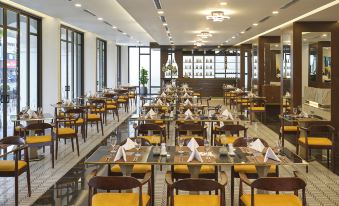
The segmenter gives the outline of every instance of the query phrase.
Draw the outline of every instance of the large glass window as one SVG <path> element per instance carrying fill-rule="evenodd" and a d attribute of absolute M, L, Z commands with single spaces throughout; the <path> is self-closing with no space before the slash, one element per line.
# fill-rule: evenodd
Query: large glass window
<path fill-rule="evenodd" d="M 106 89 L 107 73 L 107 42 L 101 39 L 97 39 L 97 54 L 96 52 L 97 60 L 97 71 L 96 75 L 97 81 L 97 91 L 102 91 L 105 87 Z"/>
<path fill-rule="evenodd" d="M 83 33 L 81 32 L 65 26 L 61 26 L 60 36 L 61 40 L 61 84 L 62 98 L 65 99 L 73 99 L 83 94 Z"/>

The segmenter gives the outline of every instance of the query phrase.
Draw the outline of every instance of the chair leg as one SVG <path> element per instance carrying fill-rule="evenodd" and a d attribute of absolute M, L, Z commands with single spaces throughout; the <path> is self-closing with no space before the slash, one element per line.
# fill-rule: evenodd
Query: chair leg
<path fill-rule="evenodd" d="M 75 138 L 77 148 L 77 152 L 78 156 L 80 156 L 79 147 L 79 143 L 77 135 Z M 72 141 L 73 143 L 73 140 Z"/>
<path fill-rule="evenodd" d="M 56 140 L 56 149 L 55 160 L 57 160 L 58 152 L 58 137 Z"/>
<path fill-rule="evenodd" d="M 330 156 L 329 149 L 327 149 L 327 167 L 330 168 L 330 160 L 329 162 Z"/>
<path fill-rule="evenodd" d="M 101 120 L 101 124 L 102 136 L 104 136 L 103 126 L 103 122 Z"/>
<path fill-rule="evenodd" d="M 97 120 L 96 124 L 97 128 L 97 133 L 99 133 L 99 124 L 98 126 L 99 122 Z M 102 120 L 101 123 L 102 125 Z"/>
<path fill-rule="evenodd" d="M 15 175 L 15 205 L 17 206 L 18 204 L 18 175 Z"/>
<path fill-rule="evenodd" d="M 73 153 L 74 151 L 74 143 L 73 138 L 71 138 L 72 148 Z"/>
<path fill-rule="evenodd" d="M 52 168 L 54 168 L 54 144 L 52 141 L 52 145 L 51 143 L 50 147 L 52 158 Z"/>
<path fill-rule="evenodd" d="M 231 171 L 232 169 L 231 174 L 231 206 L 235 205 L 234 204 L 234 172 L 232 167 Z"/>

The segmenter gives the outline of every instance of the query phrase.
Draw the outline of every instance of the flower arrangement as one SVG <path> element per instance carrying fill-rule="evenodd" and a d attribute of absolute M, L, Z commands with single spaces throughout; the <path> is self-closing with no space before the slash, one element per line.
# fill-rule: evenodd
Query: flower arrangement
<path fill-rule="evenodd" d="M 166 67 L 165 63 L 162 67 L 162 72 L 172 71 L 171 72 L 173 73 L 171 74 L 176 74 L 177 72 L 177 68 L 174 64 L 174 66 L 171 64 L 167 65 Z"/>

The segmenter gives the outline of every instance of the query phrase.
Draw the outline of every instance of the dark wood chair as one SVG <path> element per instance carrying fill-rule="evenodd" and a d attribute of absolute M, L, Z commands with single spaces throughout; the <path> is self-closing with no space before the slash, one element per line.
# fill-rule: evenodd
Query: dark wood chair
<path fill-rule="evenodd" d="M 129 110 L 129 99 L 128 92 L 124 92 L 126 93 L 120 93 L 117 100 L 118 105 L 122 105 L 125 109 L 125 112 L 128 112 Z"/>
<path fill-rule="evenodd" d="M 233 143 L 236 139 L 240 137 L 242 132 L 243 137 L 246 137 L 248 128 L 245 127 L 245 126 L 237 124 L 229 124 L 231 125 L 226 124 L 225 125 L 221 127 L 216 125 L 213 131 L 213 133 L 212 144 L 217 145 L 224 145 Z M 222 137 L 221 139 L 221 135 L 226 135 L 226 141 L 225 143 Z"/>
<path fill-rule="evenodd" d="M 86 141 L 87 136 L 86 129 L 86 109 L 82 108 L 70 108 L 65 111 L 65 114 L 67 117 L 76 119 L 75 123 L 74 124 L 75 129 L 78 134 L 78 128 L 80 127 L 81 134 L 84 140 L 85 143 Z M 71 124 L 66 122 L 66 125 Z"/>
<path fill-rule="evenodd" d="M 333 171 L 334 169 L 334 160 L 335 160 L 334 156 L 335 146 L 334 142 L 335 134 L 335 128 L 330 125 L 324 125 L 318 124 L 320 125 L 312 125 L 306 128 L 307 127 L 300 127 L 300 130 L 304 131 L 305 135 L 305 137 L 299 137 L 298 139 L 298 143 L 296 147 L 296 153 L 299 154 L 299 149 L 300 147 L 304 147 L 306 152 L 305 159 L 307 161 L 309 161 L 309 157 L 311 154 L 311 150 L 313 149 L 326 150 L 327 152 L 327 167 L 330 168 L 330 150 L 331 152 L 331 161 Z M 308 165 L 306 169 L 308 173 Z"/>
<path fill-rule="evenodd" d="M 53 127 L 52 125 L 48 123 L 44 123 L 40 122 L 41 123 L 35 123 L 27 125 L 24 129 L 26 135 L 25 136 L 25 140 L 29 147 L 42 147 L 49 146 L 52 159 L 52 168 L 54 168 L 54 138 L 55 136 L 53 131 Z M 32 133 L 31 134 L 31 135 L 28 134 Z"/>
<path fill-rule="evenodd" d="M 282 117 L 281 119 L 281 125 L 279 133 L 279 138 L 282 142 L 283 147 L 284 145 L 285 139 L 285 135 L 293 136 L 295 140 L 296 139 L 297 140 L 300 135 L 300 131 L 298 125 L 294 124 L 296 123 L 290 124 L 292 123 L 287 123 Z M 288 114 L 287 112 L 283 113 L 282 112 L 281 116 Z"/>
<path fill-rule="evenodd" d="M 118 122 L 119 122 L 119 114 L 118 110 L 117 99 L 116 94 L 108 93 L 107 93 L 103 95 L 107 98 L 106 101 L 106 110 L 107 112 L 111 111 L 113 115 L 113 117 L 114 119 L 116 114 Z"/>
<path fill-rule="evenodd" d="M 106 177 L 102 176 L 95 176 L 91 178 L 88 184 L 89 185 L 88 206 L 101 206 L 105 205 L 118 206 L 124 205 L 133 206 L 150 206 L 152 203 L 151 197 L 153 193 L 151 185 L 151 172 L 147 172 L 144 177 L 144 179 L 140 181 L 134 177 L 120 176 L 110 176 Z M 110 190 L 118 191 L 135 189 L 133 188 L 138 188 L 138 193 L 111 193 Z M 143 186 L 147 184 L 148 186 L 148 190 L 147 194 L 143 194 Z M 102 192 L 98 193 L 98 190 L 104 190 L 107 192 Z"/>
<path fill-rule="evenodd" d="M 136 127 L 135 130 L 135 136 L 141 137 L 147 139 L 152 145 L 156 145 L 166 141 L 166 139 L 164 133 L 164 128 L 157 124 L 147 123 L 143 124 L 141 124 Z"/>
<path fill-rule="evenodd" d="M 92 112 L 92 110 L 96 111 L 103 110 L 105 106 L 103 105 L 106 104 L 101 101 L 97 104 L 96 101 L 91 101 L 87 103 L 87 110 L 90 111 L 86 113 L 86 123 L 87 121 L 86 128 L 86 135 L 88 132 L 88 124 L 91 124 L 96 123 L 97 131 L 99 134 L 99 123 L 100 123 L 102 135 L 103 137 L 104 133 L 103 128 L 104 114 L 103 112 L 99 112 L 99 113 Z"/>
<path fill-rule="evenodd" d="M 56 143 L 56 150 L 55 159 L 57 159 L 58 154 L 58 150 L 59 140 L 64 139 L 64 140 L 66 144 L 66 140 L 71 140 L 72 146 L 72 150 L 74 153 L 74 140 L 73 142 L 74 138 L 76 143 L 77 148 L 77 152 L 78 156 L 80 155 L 79 146 L 79 144 L 77 132 L 75 128 L 75 123 L 77 120 L 76 118 L 72 117 L 62 116 L 64 117 L 55 117 L 55 125 L 54 132 Z"/>
<path fill-rule="evenodd" d="M 106 106 L 107 108 L 106 100 L 102 99 L 93 99 L 89 101 L 89 102 L 91 106 L 91 110 L 90 108 L 91 114 L 98 114 L 103 117 L 102 118 L 102 119 L 106 126 L 107 124 L 107 113 Z"/>
<path fill-rule="evenodd" d="M 134 101 L 134 104 L 137 104 L 137 95 L 136 88 L 129 88 L 128 96 L 130 104 L 131 103 Z"/>
<path fill-rule="evenodd" d="M 170 206 L 179 205 L 192 206 L 203 205 L 200 203 L 204 203 L 204 205 L 213 206 L 225 206 L 225 188 L 227 184 L 227 177 L 225 173 L 221 171 L 220 176 L 220 182 L 208 179 L 198 178 L 189 178 L 173 182 L 173 178 L 170 173 L 167 173 L 165 178 L 167 185 L 167 206 L 170 201 Z M 177 194 L 173 191 L 178 191 L 183 191 L 198 192 L 205 191 L 203 192 L 219 191 L 215 194 L 203 195 L 204 194 L 188 195 L 183 195 Z"/>
<path fill-rule="evenodd" d="M 203 125 L 199 123 L 184 123 L 176 125 L 176 129 L 175 142 L 177 143 L 179 137 L 182 138 L 190 138 L 192 137 L 204 139 L 207 137 L 207 134 L 205 125 Z"/>
<path fill-rule="evenodd" d="M 8 137 L 4 137 L 4 138 L 0 140 L 0 145 L 14 145 L 18 147 L 9 152 L 6 151 L 7 150 L 6 147 L 1 147 L 1 149 L 5 150 L 0 156 L 2 158 L 7 158 L 8 155 L 13 154 L 13 160 L 0 160 L 0 177 L 14 177 L 15 179 L 15 205 L 17 206 L 19 201 L 18 202 L 19 184 L 19 176 L 25 172 L 27 173 L 27 180 L 28 194 L 29 198 L 31 195 L 30 172 L 29 164 L 28 149 L 24 139 L 17 136 L 12 136 Z M 21 152 L 24 151 L 24 160 L 21 160 Z"/>
<path fill-rule="evenodd" d="M 289 202 L 289 205 L 298 205 L 306 206 L 306 192 L 305 194 L 306 183 L 300 176 L 297 172 L 294 171 L 295 177 L 264 177 L 257 179 L 252 182 L 247 178 L 246 174 L 240 173 L 239 199 L 239 203 L 244 206 L 265 205 L 285 205 Z M 264 194 L 266 195 L 259 194 L 255 194 L 255 189 L 270 191 L 276 192 L 276 194 Z M 243 183 L 251 187 L 251 194 L 243 194 Z M 298 194 L 298 190 L 302 190 L 302 200 L 299 199 Z M 293 194 L 289 194 L 286 192 L 293 192 Z M 279 192 L 284 192 L 284 194 L 279 194 Z"/>
<path fill-rule="evenodd" d="M 266 99 L 262 98 L 255 98 L 251 100 L 250 99 L 250 104 L 247 109 L 248 109 L 250 116 L 250 121 L 252 122 L 255 114 L 260 114 L 260 119 L 262 123 L 263 119 L 266 123 Z"/>
<path fill-rule="evenodd" d="M 252 179 L 256 179 L 259 177 L 257 173 L 257 171 L 255 165 L 249 165 L 244 164 L 240 165 L 237 165 L 231 166 L 231 205 L 234 205 L 234 196 L 235 178 L 239 178 L 240 177 L 240 173 L 242 173 L 246 174 L 248 178 Z M 233 146 L 236 147 L 247 147 L 247 142 L 246 138 L 242 137 L 237 139 L 233 142 Z M 278 177 L 279 175 L 279 170 L 278 166 L 272 164 L 268 172 L 268 176 L 273 177 Z M 267 147 L 269 146 L 267 142 L 259 137 L 264 146 Z M 252 138 L 254 141 L 259 138 Z"/>

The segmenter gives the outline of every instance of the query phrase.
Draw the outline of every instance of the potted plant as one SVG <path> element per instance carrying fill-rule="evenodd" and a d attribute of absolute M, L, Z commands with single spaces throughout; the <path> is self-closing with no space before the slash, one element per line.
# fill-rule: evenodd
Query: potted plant
<path fill-rule="evenodd" d="M 140 69 L 140 74 L 139 81 L 142 86 L 141 88 L 140 86 L 140 95 L 147 95 L 147 87 L 144 85 L 147 85 L 149 79 L 148 78 L 148 71 L 144 68 L 142 67 L 141 71 Z"/>

